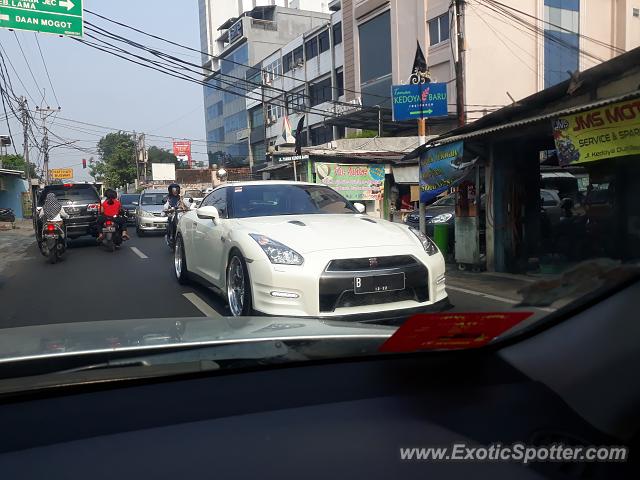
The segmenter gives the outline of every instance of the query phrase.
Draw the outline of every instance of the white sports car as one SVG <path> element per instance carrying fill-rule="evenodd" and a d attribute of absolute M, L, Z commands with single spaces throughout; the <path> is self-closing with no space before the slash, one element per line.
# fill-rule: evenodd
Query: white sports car
<path fill-rule="evenodd" d="M 232 314 L 236 316 L 258 314 L 293 317 L 335 318 L 360 320 L 405 318 L 412 313 L 445 309 L 449 305 L 445 288 L 445 263 L 442 255 L 429 238 L 406 226 L 367 216 L 362 204 L 353 204 L 328 186 L 300 182 L 266 181 L 228 184 L 219 187 L 205 197 L 199 209 L 184 214 L 178 226 L 174 266 L 178 282 L 184 283 L 193 278 L 212 286 L 226 297 Z"/>

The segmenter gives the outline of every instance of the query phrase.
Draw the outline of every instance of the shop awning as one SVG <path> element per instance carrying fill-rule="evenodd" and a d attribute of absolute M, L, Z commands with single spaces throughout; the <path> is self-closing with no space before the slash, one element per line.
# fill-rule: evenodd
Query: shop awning
<path fill-rule="evenodd" d="M 3 175 L 20 176 L 24 175 L 24 172 L 20 170 L 18 170 L 4 169 L 0 168 L 0 175 Z"/>

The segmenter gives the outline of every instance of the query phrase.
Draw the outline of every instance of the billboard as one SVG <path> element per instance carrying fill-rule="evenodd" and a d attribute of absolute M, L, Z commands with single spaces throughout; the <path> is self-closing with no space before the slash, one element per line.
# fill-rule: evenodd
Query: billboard
<path fill-rule="evenodd" d="M 190 168 L 192 161 L 191 152 L 191 141 L 173 141 L 173 152 L 175 156 L 182 161 L 186 161 Z"/>
<path fill-rule="evenodd" d="M 446 116 L 448 115 L 447 83 L 424 83 L 424 84 L 394 85 L 391 88 L 391 95 L 393 103 L 393 121 L 415 120 L 423 118 Z"/>
<path fill-rule="evenodd" d="M 152 163 L 152 179 L 155 181 L 174 181 L 176 178 L 176 173 L 175 164 L 171 163 Z"/>
<path fill-rule="evenodd" d="M 613 158 L 628 155 L 640 154 L 640 98 L 616 103 L 589 111 L 557 118 L 552 122 L 554 138 L 558 155 L 559 165 L 565 166 Z"/>
<path fill-rule="evenodd" d="M 463 142 L 457 142 L 432 148 L 431 148 L 422 153 L 420 160 L 419 176 L 420 192 L 420 202 L 427 203 L 457 184 L 463 179 L 475 165 L 477 158 L 470 160 L 464 160 L 464 146 Z"/>
<path fill-rule="evenodd" d="M 316 163 L 316 182 L 329 186 L 340 193 L 349 200 L 355 201 L 376 200 L 382 200 L 384 192 L 385 166 L 381 165 L 356 165 Z"/>

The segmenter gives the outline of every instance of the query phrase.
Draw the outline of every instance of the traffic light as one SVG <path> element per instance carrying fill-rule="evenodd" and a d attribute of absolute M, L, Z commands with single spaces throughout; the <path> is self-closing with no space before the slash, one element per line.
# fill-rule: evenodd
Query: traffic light
<path fill-rule="evenodd" d="M 86 159 L 83 159 L 82 161 L 82 165 L 83 169 L 86 169 L 87 165 L 87 163 Z"/>

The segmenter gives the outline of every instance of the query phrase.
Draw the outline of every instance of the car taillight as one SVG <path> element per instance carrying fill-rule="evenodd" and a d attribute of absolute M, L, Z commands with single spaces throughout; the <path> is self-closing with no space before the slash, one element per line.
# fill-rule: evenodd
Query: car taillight
<path fill-rule="evenodd" d="M 53 224 L 47 224 L 47 226 L 46 227 L 48 232 L 54 232 L 56 228 L 57 227 Z"/>
<path fill-rule="evenodd" d="M 98 211 L 99 207 L 99 205 L 97 204 L 90 204 L 88 205 L 87 206 L 87 211 L 89 212 L 93 212 Z"/>
<path fill-rule="evenodd" d="M 113 225 L 113 222 L 108 220 L 108 221 L 105 222 L 106 225 L 109 226 Z"/>

